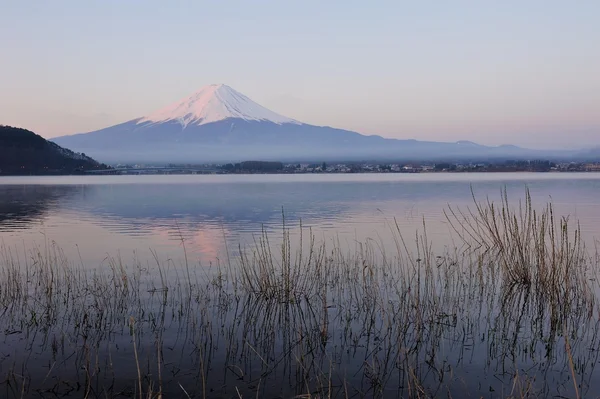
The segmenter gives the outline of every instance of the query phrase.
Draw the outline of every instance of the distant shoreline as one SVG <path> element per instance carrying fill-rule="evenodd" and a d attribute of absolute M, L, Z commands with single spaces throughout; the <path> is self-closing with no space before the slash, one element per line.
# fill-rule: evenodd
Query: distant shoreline
<path fill-rule="evenodd" d="M 507 160 L 500 162 L 462 162 L 458 163 L 446 162 L 437 163 L 429 162 L 394 163 L 364 162 L 330 163 L 285 163 L 274 161 L 246 161 L 237 163 L 215 164 L 163 164 L 159 165 L 137 164 L 118 164 L 101 168 L 93 168 L 85 170 L 70 171 L 54 170 L 42 173 L 32 170 L 27 173 L 20 173 L 12 174 L 13 170 L 0 171 L 0 176 L 48 176 L 115 175 L 190 175 L 198 174 L 207 175 L 230 175 L 267 174 L 287 175 L 296 174 L 404 174 L 459 173 L 571 173 L 577 172 L 584 173 L 600 172 L 600 162 L 567 162 L 559 163 L 546 160 L 518 161 Z"/>
<path fill-rule="evenodd" d="M 354 175 L 363 174 L 384 175 L 391 174 L 395 175 L 428 174 L 479 174 L 488 173 L 492 174 L 507 173 L 515 174 L 524 173 L 549 174 L 596 173 L 600 172 L 600 170 L 560 170 L 544 171 L 522 170 L 517 171 L 495 170 L 449 171 L 433 171 L 399 172 L 368 171 L 354 172 L 297 172 L 293 173 L 289 172 L 256 172 L 250 171 L 230 173 L 216 172 L 199 173 L 193 172 L 139 172 L 133 170 L 130 172 L 96 172 L 82 173 L 74 174 L 70 173 L 64 174 L 0 174 L 0 177 L 46 177 L 71 176 L 75 177 L 88 176 L 126 176 L 145 175 L 149 176 L 158 175 L 172 175 L 176 176 L 187 175 Z"/>

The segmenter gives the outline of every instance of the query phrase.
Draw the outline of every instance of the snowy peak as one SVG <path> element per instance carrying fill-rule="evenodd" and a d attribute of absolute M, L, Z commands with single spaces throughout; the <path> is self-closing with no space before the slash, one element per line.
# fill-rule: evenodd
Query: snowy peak
<path fill-rule="evenodd" d="M 171 121 L 179 122 L 182 126 L 195 125 L 201 125 L 219 121 L 230 118 L 238 118 L 250 121 L 267 121 L 279 124 L 288 123 L 301 124 L 296 121 L 273 112 L 253 101 L 249 98 L 224 84 L 213 84 L 202 88 L 188 97 L 138 120 L 138 124 L 147 122 L 154 123 L 161 123 Z"/>

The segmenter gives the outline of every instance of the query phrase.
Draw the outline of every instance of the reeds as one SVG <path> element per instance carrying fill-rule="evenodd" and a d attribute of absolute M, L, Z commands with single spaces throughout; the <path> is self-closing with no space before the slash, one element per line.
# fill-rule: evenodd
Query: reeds
<path fill-rule="evenodd" d="M 282 236 L 274 238 L 263 231 L 249 250 L 239 246 L 240 256 L 212 273 L 202 266 L 189 264 L 186 255 L 181 265 L 163 261 L 153 252 L 154 264 L 111 258 L 95 270 L 71 263 L 55 245 L 22 253 L 3 246 L 0 258 L 0 330 L 5 331 L 0 370 L 6 377 L 0 384 L 6 398 L 44 394 L 98 397 L 132 396 L 141 397 L 265 397 L 460 397 L 494 391 L 502 397 L 547 396 L 553 391 L 570 398 L 598 391 L 593 380 L 600 344 L 600 325 L 593 282 L 599 259 L 587 255 L 578 227 L 572 231 L 567 217 L 556 220 L 551 206 L 535 211 L 528 193 L 523 204 L 513 209 L 505 192 L 499 208 L 492 202 L 475 203 L 475 211 L 450 209 L 448 217 L 465 246 L 435 254 L 424 227 L 412 242 L 402 235 L 396 223 L 390 224 L 395 244 L 394 252 L 374 239 L 358 243 L 355 249 L 317 241 L 311 231 L 301 227 L 295 240 L 284 222 Z M 477 383 L 469 372 L 476 367 Z"/>
<path fill-rule="evenodd" d="M 473 193 L 474 210 L 459 210 L 450 208 L 446 214 L 448 220 L 456 233 L 471 252 L 478 254 L 482 262 L 497 265 L 505 296 L 514 296 L 516 290 L 531 290 L 530 299 L 536 302 L 541 311 L 550 317 L 553 332 L 559 330 L 562 322 L 568 322 L 569 314 L 575 309 L 593 309 L 595 302 L 595 296 L 590 281 L 595 281 L 598 263 L 587 254 L 578 221 L 571 224 L 568 217 L 556 217 L 552 203 L 538 210 L 533 208 L 530 192 L 526 190 L 524 202 L 520 201 L 514 207 L 509 201 L 507 191 L 503 190 L 499 206 L 488 199 L 485 203 L 478 202 Z"/>

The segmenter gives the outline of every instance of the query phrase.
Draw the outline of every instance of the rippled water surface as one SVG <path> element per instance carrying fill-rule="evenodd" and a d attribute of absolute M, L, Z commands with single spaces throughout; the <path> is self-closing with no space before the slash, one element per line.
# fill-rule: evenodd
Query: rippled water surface
<path fill-rule="evenodd" d="M 580 219 L 583 234 L 591 240 L 600 236 L 600 176 L 595 174 L 543 174 L 513 173 L 507 174 L 325 175 L 278 175 L 51 177 L 0 178 L 0 237 L 6 246 L 44 246 L 54 241 L 69 254 L 75 254 L 94 267 L 108 254 L 128 256 L 135 251 L 142 256 L 151 248 L 167 256 L 182 256 L 181 237 L 185 239 L 186 248 L 193 259 L 208 262 L 224 255 L 225 243 L 250 245 L 263 228 L 277 235 L 283 221 L 292 228 L 300 223 L 311 228 L 318 238 L 339 240 L 350 247 L 356 240 L 371 238 L 386 241 L 389 231 L 397 223 L 403 234 L 412 236 L 426 222 L 429 237 L 447 245 L 449 229 L 444 213 L 448 206 L 465 208 L 473 205 L 471 189 L 480 200 L 491 199 L 498 202 L 501 198 L 501 190 L 506 187 L 513 204 L 524 197 L 526 186 L 531 190 L 534 204 L 541 206 L 551 200 L 558 214 Z"/>
<path fill-rule="evenodd" d="M 555 215 L 579 220 L 582 236 L 591 249 L 600 237 L 600 174 L 439 174 L 137 176 L 0 178 L 0 397 L 161 397 L 211 397 L 226 398 L 371 397 L 595 397 L 599 395 L 600 318 L 597 300 L 597 269 L 569 272 L 547 285 L 528 285 L 505 278 L 496 259 L 484 262 L 465 257 L 431 257 L 429 263 L 396 257 L 399 234 L 409 243 L 425 229 L 435 255 L 459 245 L 444 211 L 473 208 L 473 199 L 499 201 L 505 188 L 510 206 L 517 207 L 529 188 L 536 210 L 552 202 Z M 309 233 L 335 251 L 310 253 L 309 272 L 299 268 L 291 278 L 282 271 L 259 270 L 270 256 L 246 269 L 220 269 L 222 263 L 239 263 L 240 251 L 260 248 L 261 233 L 267 232 L 272 252 L 281 254 L 283 226 L 289 227 L 292 252 L 299 241 L 301 225 L 305 249 Z M 250 283 L 242 281 L 243 270 L 251 272 Z M 547 277 L 540 265 L 529 265 Z M 580 264 L 577 256 L 565 261 Z"/>

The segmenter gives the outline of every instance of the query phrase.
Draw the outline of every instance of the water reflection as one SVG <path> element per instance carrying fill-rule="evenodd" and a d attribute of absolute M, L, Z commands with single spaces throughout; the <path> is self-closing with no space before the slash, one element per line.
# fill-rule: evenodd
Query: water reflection
<path fill-rule="evenodd" d="M 357 239 L 385 237 L 386 229 L 398 227 L 409 236 L 426 221 L 431 237 L 442 241 L 446 239 L 449 231 L 443 212 L 448 205 L 465 207 L 471 204 L 471 188 L 480 199 L 499 199 L 501 188 L 506 187 L 515 200 L 522 198 L 526 185 L 531 189 L 534 200 L 538 206 L 552 199 L 558 213 L 571 215 L 582 220 L 582 230 L 589 236 L 599 236 L 600 216 L 596 206 L 600 187 L 600 179 L 565 176 L 550 179 L 543 175 L 530 175 L 529 181 L 518 174 L 500 175 L 448 175 L 433 179 L 427 175 L 406 177 L 358 176 L 354 177 L 300 176 L 207 176 L 173 177 L 171 181 L 147 176 L 124 179 L 76 178 L 56 180 L 57 185 L 47 185 L 52 179 L 10 181 L 11 185 L 0 182 L 0 229 L 2 239 L 12 244 L 30 240 L 43 227 L 44 235 L 66 246 L 78 246 L 96 251 L 102 242 L 102 253 L 152 248 L 163 250 L 168 254 L 181 251 L 181 239 L 185 238 L 188 249 L 207 259 L 223 254 L 226 239 L 236 246 L 238 242 L 251 242 L 253 236 L 264 228 L 269 231 L 280 231 L 284 217 L 287 226 L 295 227 L 301 222 L 322 237 L 336 237 L 351 243 Z"/>
<path fill-rule="evenodd" d="M 14 186 L 10 185 L 8 186 L 0 186 L 0 231 L 13 231 L 27 229 L 31 228 L 35 225 L 39 225 L 49 214 L 55 212 L 62 202 L 75 195 L 81 189 L 76 186 L 50 186 L 32 185 Z"/>
<path fill-rule="evenodd" d="M 138 337 L 139 351 L 143 364 L 161 364 L 154 356 L 164 357 L 165 385 L 172 396 L 181 396 L 181 386 L 202 396 L 201 377 L 188 371 L 205 369 L 212 387 L 224 397 L 236 396 L 233 386 L 252 398 L 260 389 L 278 392 L 283 377 L 303 384 L 281 392 L 281 397 L 305 393 L 304 377 L 295 378 L 293 373 L 309 370 L 313 382 L 332 367 L 340 371 L 330 380 L 326 374 L 324 384 L 331 382 L 343 398 L 347 386 L 370 397 L 376 388 L 384 395 L 402 396 L 407 376 L 462 398 L 464 381 L 470 390 L 498 392 L 513 384 L 515 372 L 541 384 L 535 391 L 567 397 L 570 378 L 562 342 L 556 337 L 555 348 L 549 345 L 547 310 L 531 305 L 531 297 L 510 291 L 506 301 L 493 273 L 486 277 L 472 272 L 457 273 L 453 262 L 430 268 L 440 276 L 430 281 L 450 281 L 422 297 L 414 276 L 395 267 L 382 274 L 365 273 L 363 258 L 345 263 L 355 268 L 344 274 L 335 260 L 326 274 L 331 280 L 312 295 L 312 302 L 292 301 L 259 302 L 254 295 L 243 299 L 220 279 L 202 280 L 207 270 L 179 267 L 173 259 L 181 260 L 182 237 L 191 261 L 224 257 L 226 243 L 249 242 L 264 226 L 269 232 L 281 228 L 283 208 L 287 226 L 307 225 L 324 240 L 336 239 L 342 250 L 350 250 L 366 237 L 381 239 L 383 251 L 396 248 L 385 230 L 397 226 L 410 238 L 425 219 L 429 237 L 439 243 L 449 238 L 443 212 L 445 205 L 464 207 L 471 203 L 471 187 L 479 198 L 497 199 L 505 185 L 515 205 L 528 185 L 538 206 L 552 199 L 558 215 L 570 214 L 581 220 L 584 235 L 599 236 L 600 214 L 597 207 L 600 179 L 540 178 L 536 175 L 527 180 L 516 174 L 500 176 L 465 176 L 393 178 L 345 178 L 237 177 L 122 180 L 73 180 L 79 184 L 46 184 L 54 180 L 0 184 L 0 239 L 8 244 L 30 245 L 43 233 L 67 249 L 67 260 L 80 260 L 84 268 L 105 267 L 97 273 L 33 273 L 38 282 L 18 279 L 8 285 L 21 300 L 2 318 L 5 348 L 11 351 L 0 360 L 0 368 L 25 370 L 47 389 L 75 390 L 62 379 L 85 380 L 86 373 L 72 377 L 67 370 L 89 370 L 88 359 L 100 359 L 97 364 L 110 365 L 93 377 L 118 376 L 116 386 L 137 380 L 131 337 Z M 598 337 L 597 312 L 576 304 L 573 311 L 561 311 L 569 317 L 566 336 L 572 337 L 575 362 L 584 393 L 599 393 L 593 368 L 597 361 Z M 129 253 L 140 248 L 156 250 L 160 262 L 147 264 L 142 254 L 139 263 L 126 263 Z M 47 302 L 47 286 L 54 275 L 63 279 L 61 300 Z M 104 257 L 120 252 L 125 256 L 124 269 L 103 263 Z M 176 280 L 190 272 L 195 285 L 181 284 Z M 39 296 L 18 296 L 30 286 Z M 136 316 L 136 334 L 130 330 L 130 315 Z M 327 281 L 310 272 L 316 282 Z M 5 304 L 15 303 L 6 293 Z M 42 348 L 29 357 L 30 348 Z M 157 341 L 165 350 L 157 352 Z M 95 301 L 87 302 L 92 291 Z M 98 383 L 112 386 L 108 380 Z"/>

